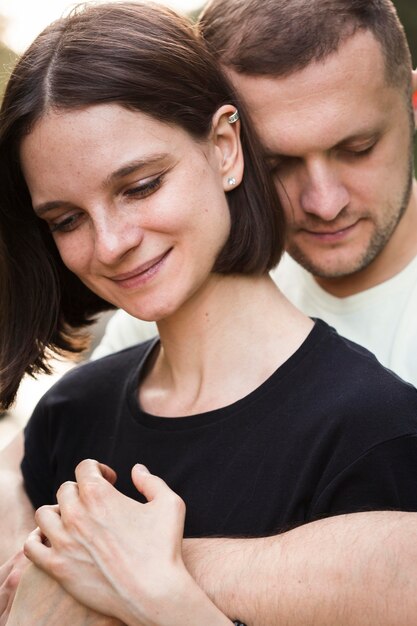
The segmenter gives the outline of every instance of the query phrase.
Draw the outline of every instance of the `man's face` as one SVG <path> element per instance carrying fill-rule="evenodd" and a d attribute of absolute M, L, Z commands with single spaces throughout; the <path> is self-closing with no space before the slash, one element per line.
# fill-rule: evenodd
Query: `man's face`
<path fill-rule="evenodd" d="M 340 278 L 360 271 L 370 265 L 390 240 L 399 236 L 396 226 L 409 205 L 412 176 L 412 133 L 409 110 L 404 92 L 386 84 L 384 60 L 379 45 L 369 32 L 359 32 L 352 37 L 324 62 L 311 64 L 307 68 L 283 78 L 230 74 L 235 85 L 245 98 L 264 147 L 266 159 L 275 178 L 278 191 L 288 222 L 287 248 L 292 257 L 320 280 Z"/>

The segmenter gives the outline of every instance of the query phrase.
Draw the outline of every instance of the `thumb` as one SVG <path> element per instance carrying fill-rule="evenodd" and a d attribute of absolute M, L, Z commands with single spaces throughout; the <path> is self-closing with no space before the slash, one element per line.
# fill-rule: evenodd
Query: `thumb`
<path fill-rule="evenodd" d="M 159 496 L 171 492 L 170 488 L 167 485 L 162 479 L 150 473 L 148 469 L 143 465 L 139 464 L 135 464 L 132 469 L 131 474 L 133 483 L 138 491 L 143 494 L 148 502 L 150 502 Z"/>

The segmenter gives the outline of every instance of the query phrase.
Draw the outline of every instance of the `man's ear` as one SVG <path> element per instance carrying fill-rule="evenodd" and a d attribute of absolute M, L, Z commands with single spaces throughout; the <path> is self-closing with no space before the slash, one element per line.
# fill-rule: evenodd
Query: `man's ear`
<path fill-rule="evenodd" d="M 417 128 L 417 69 L 416 69 L 412 71 L 412 80 L 413 100 L 413 105 L 415 124 Z"/>
<path fill-rule="evenodd" d="M 232 105 L 224 105 L 216 111 L 213 117 L 212 124 L 212 139 L 214 146 L 220 174 L 223 181 L 223 187 L 226 192 L 230 191 L 241 183 L 243 177 L 244 163 L 242 148 L 240 138 L 240 122 L 238 113 L 236 107 Z"/>

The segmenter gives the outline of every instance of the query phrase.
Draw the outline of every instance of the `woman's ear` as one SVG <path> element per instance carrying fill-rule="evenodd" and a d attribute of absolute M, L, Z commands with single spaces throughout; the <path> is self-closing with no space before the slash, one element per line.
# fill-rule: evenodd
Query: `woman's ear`
<path fill-rule="evenodd" d="M 244 164 L 243 153 L 240 138 L 240 123 L 238 111 L 234 105 L 224 105 L 216 111 L 213 117 L 212 126 L 212 138 L 219 167 L 219 172 L 223 181 L 223 185 L 225 192 L 230 191 L 241 183 L 243 176 Z"/>
<path fill-rule="evenodd" d="M 415 125 L 417 128 L 417 69 L 416 69 L 412 71 L 412 80 L 413 100 L 413 107 L 414 113 Z"/>

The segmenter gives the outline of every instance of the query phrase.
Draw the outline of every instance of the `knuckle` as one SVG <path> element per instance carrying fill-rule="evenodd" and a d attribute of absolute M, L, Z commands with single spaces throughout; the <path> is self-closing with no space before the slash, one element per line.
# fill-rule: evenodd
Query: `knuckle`
<path fill-rule="evenodd" d="M 11 592 L 16 590 L 19 583 L 22 575 L 22 571 L 17 569 L 13 569 L 8 576 L 5 582 L 5 587 L 8 592 Z"/>
<path fill-rule="evenodd" d="M 74 481 L 65 481 L 65 482 L 61 484 L 56 493 L 57 497 L 58 498 L 62 497 L 69 488 L 73 489 L 76 484 Z"/>
<path fill-rule="evenodd" d="M 181 516 L 185 515 L 186 507 L 184 500 L 178 495 L 174 492 L 170 492 L 168 499 L 168 503 L 173 513 L 177 515 L 177 516 Z"/>
<path fill-rule="evenodd" d="M 52 508 L 50 505 L 44 505 L 40 507 L 35 511 L 35 520 L 38 525 L 39 525 L 39 520 L 41 520 L 44 516 L 46 514 L 50 512 Z"/>
<path fill-rule="evenodd" d="M 84 499 L 89 503 L 93 504 L 100 501 L 103 497 L 103 485 L 97 481 L 93 480 L 88 480 L 82 483 L 82 494 Z"/>
<path fill-rule="evenodd" d="M 87 468 L 91 466 L 91 464 L 95 464 L 97 462 L 92 459 L 87 458 L 80 461 L 76 467 L 76 471 L 80 469 L 82 469 Z"/>
<path fill-rule="evenodd" d="M 79 523 L 82 516 L 80 512 L 76 506 L 72 505 L 65 508 L 65 515 L 61 517 L 65 528 L 74 528 L 76 529 Z"/>

